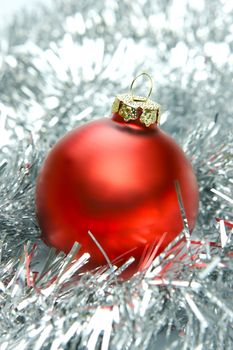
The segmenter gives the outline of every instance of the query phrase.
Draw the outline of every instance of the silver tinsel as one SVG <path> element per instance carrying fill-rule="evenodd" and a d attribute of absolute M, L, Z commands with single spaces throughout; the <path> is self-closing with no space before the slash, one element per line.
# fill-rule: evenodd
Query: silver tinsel
<path fill-rule="evenodd" d="M 0 350 L 45 349 L 116 350 L 139 349 L 233 349 L 233 251 L 231 234 L 233 226 L 232 204 L 233 164 L 232 116 L 233 106 L 232 90 L 233 72 L 233 2 L 225 0 L 125 0 L 93 1 L 60 0 L 54 3 L 51 9 L 39 8 L 33 13 L 20 12 L 2 36 L 0 59 L 0 233 Z M 198 177 L 201 201 L 199 218 L 191 240 L 185 227 L 179 238 L 158 257 L 154 259 L 155 247 L 145 257 L 146 270 L 121 284 L 117 279 L 118 270 L 109 265 L 93 274 L 87 273 L 76 278 L 80 268 L 88 260 L 88 254 L 74 262 L 73 256 L 79 247 L 76 243 L 68 256 L 48 248 L 41 242 L 34 211 L 34 194 L 35 180 L 41 163 L 51 145 L 67 131 L 91 119 L 108 115 L 115 94 L 126 91 L 132 79 L 143 70 L 148 72 L 154 79 L 156 100 L 163 105 L 161 127 L 176 138 L 192 161 Z"/>

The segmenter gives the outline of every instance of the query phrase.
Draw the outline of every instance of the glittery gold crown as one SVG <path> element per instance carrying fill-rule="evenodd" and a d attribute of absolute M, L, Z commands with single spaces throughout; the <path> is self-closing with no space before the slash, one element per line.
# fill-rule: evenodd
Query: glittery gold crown
<path fill-rule="evenodd" d="M 160 119 L 160 105 L 156 103 L 149 99 L 152 91 L 152 80 L 150 76 L 146 73 L 142 73 L 136 77 L 133 81 L 130 88 L 131 92 L 127 94 L 117 95 L 113 104 L 112 109 L 112 113 L 117 113 L 127 122 L 133 120 L 139 119 L 141 123 L 145 124 L 148 128 L 152 124 L 158 124 Z M 133 95 L 133 85 L 137 78 L 144 75 L 149 79 L 151 84 L 149 93 L 147 97 L 137 96 Z"/>

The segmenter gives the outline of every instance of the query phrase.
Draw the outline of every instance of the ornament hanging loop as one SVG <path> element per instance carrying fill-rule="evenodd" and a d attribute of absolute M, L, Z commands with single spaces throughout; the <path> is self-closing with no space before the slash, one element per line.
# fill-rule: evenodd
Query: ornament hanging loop
<path fill-rule="evenodd" d="M 150 75 L 144 72 L 142 72 L 134 78 L 130 86 L 130 93 L 133 101 L 143 102 L 147 102 L 149 98 L 151 95 L 153 88 L 153 81 Z M 134 92 L 133 87 L 136 80 L 142 76 L 146 77 L 149 81 L 150 85 L 149 91 L 147 97 L 140 97 L 135 95 Z"/>

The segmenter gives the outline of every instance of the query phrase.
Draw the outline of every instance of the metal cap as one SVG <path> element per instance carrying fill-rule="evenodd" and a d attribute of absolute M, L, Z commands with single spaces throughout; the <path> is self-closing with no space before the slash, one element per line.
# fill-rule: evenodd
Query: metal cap
<path fill-rule="evenodd" d="M 112 113 L 117 113 L 127 122 L 133 120 L 139 119 L 141 123 L 145 124 L 148 127 L 153 124 L 158 124 L 160 117 L 160 105 L 156 103 L 149 99 L 153 87 L 153 83 L 151 77 L 146 73 L 142 73 L 136 77 L 132 82 L 130 88 L 130 93 L 118 95 L 115 98 L 112 108 Z M 135 82 L 140 76 L 145 76 L 149 79 L 150 83 L 150 89 L 147 97 L 138 96 L 134 95 L 133 90 L 133 86 Z"/>

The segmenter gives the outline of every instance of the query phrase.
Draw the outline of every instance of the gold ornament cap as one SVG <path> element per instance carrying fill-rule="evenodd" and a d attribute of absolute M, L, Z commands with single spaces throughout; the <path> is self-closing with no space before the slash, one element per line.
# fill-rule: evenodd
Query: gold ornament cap
<path fill-rule="evenodd" d="M 160 105 L 156 103 L 149 99 L 152 92 L 153 87 L 153 83 L 152 79 L 149 74 L 143 72 L 134 78 L 131 84 L 130 88 L 130 92 L 126 94 L 117 95 L 114 102 L 112 106 L 112 113 L 117 113 L 127 122 L 131 120 L 139 119 L 141 123 L 146 125 L 148 127 L 153 124 L 158 124 L 160 119 Z M 134 95 L 133 86 L 136 80 L 141 76 L 145 76 L 150 82 L 150 87 L 149 92 L 147 97 L 138 96 Z"/>

